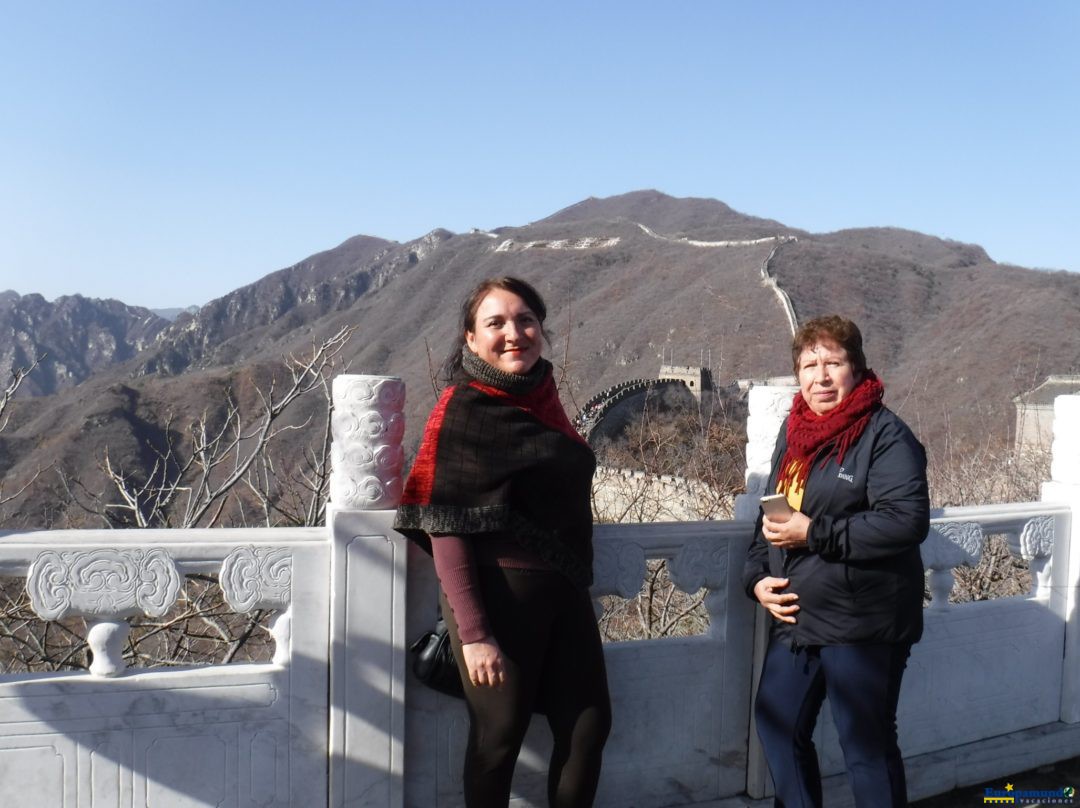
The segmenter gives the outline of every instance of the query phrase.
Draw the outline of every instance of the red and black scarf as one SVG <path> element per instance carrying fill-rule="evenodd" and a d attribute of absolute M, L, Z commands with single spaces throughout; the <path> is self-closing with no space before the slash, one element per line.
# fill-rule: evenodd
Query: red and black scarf
<path fill-rule="evenodd" d="M 580 586 L 591 584 L 592 546 L 591 480 L 596 461 L 587 443 L 573 428 L 560 403 L 549 363 L 543 359 L 529 376 L 506 374 L 467 354 L 463 374 L 442 393 L 427 422 L 419 451 L 407 480 L 394 527 L 430 553 L 430 534 L 444 533 L 462 535 L 500 532 L 522 542 Z"/>
<path fill-rule="evenodd" d="M 874 412 L 882 406 L 884 387 L 872 370 L 866 370 L 860 382 L 831 410 L 824 415 L 817 415 L 812 411 L 800 392 L 795 394 L 786 428 L 786 451 L 781 463 L 778 484 L 782 491 L 803 489 L 814 457 L 824 450 L 821 467 L 834 457 L 837 463 L 842 463 L 845 453 L 861 436 Z"/>

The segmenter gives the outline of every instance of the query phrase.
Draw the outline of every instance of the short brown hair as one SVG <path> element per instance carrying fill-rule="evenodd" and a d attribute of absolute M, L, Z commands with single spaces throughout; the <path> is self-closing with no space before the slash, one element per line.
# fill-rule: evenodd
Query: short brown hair
<path fill-rule="evenodd" d="M 793 369 L 797 377 L 799 370 L 799 359 L 803 351 L 821 342 L 833 342 L 844 349 L 855 373 L 860 374 L 868 368 L 864 352 L 861 332 L 854 322 L 838 315 L 829 315 L 810 320 L 800 327 L 793 338 L 792 347 Z"/>

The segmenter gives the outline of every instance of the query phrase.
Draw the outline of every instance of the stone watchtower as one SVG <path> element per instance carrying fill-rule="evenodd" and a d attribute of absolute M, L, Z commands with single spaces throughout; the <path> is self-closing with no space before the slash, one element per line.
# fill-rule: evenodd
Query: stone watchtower
<path fill-rule="evenodd" d="M 702 390 L 710 390 L 712 386 L 711 375 L 708 368 L 690 366 L 666 365 L 661 365 L 658 376 L 658 380 L 673 380 L 682 381 L 700 403 Z"/>

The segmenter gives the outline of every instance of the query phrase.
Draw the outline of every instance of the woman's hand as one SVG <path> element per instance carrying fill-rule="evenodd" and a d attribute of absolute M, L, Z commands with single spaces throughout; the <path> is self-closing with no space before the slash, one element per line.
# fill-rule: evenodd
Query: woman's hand
<path fill-rule="evenodd" d="M 476 687 L 488 686 L 493 687 L 499 687 L 507 680 L 500 647 L 493 636 L 488 636 L 476 642 L 462 645 L 462 653 L 472 685 Z"/>
<path fill-rule="evenodd" d="M 795 603 L 798 599 L 797 594 L 781 592 L 789 585 L 789 578 L 764 577 L 755 585 L 753 591 L 756 598 L 776 620 L 793 624 L 797 622 L 794 614 L 801 608 Z"/>
<path fill-rule="evenodd" d="M 803 512 L 796 511 L 782 521 L 773 520 L 767 515 L 763 515 L 762 530 L 765 539 L 772 545 L 785 550 L 804 549 L 807 545 L 807 537 L 811 521 Z"/>

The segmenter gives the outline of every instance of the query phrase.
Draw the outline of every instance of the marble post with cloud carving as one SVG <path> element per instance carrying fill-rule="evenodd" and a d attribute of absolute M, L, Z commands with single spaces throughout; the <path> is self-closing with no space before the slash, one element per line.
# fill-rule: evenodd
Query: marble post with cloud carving
<path fill-rule="evenodd" d="M 402 484 L 405 384 L 397 377 L 363 375 L 340 375 L 333 380 L 333 402 L 330 500 L 333 507 L 339 510 L 383 510 L 396 508 L 400 500 Z"/>

